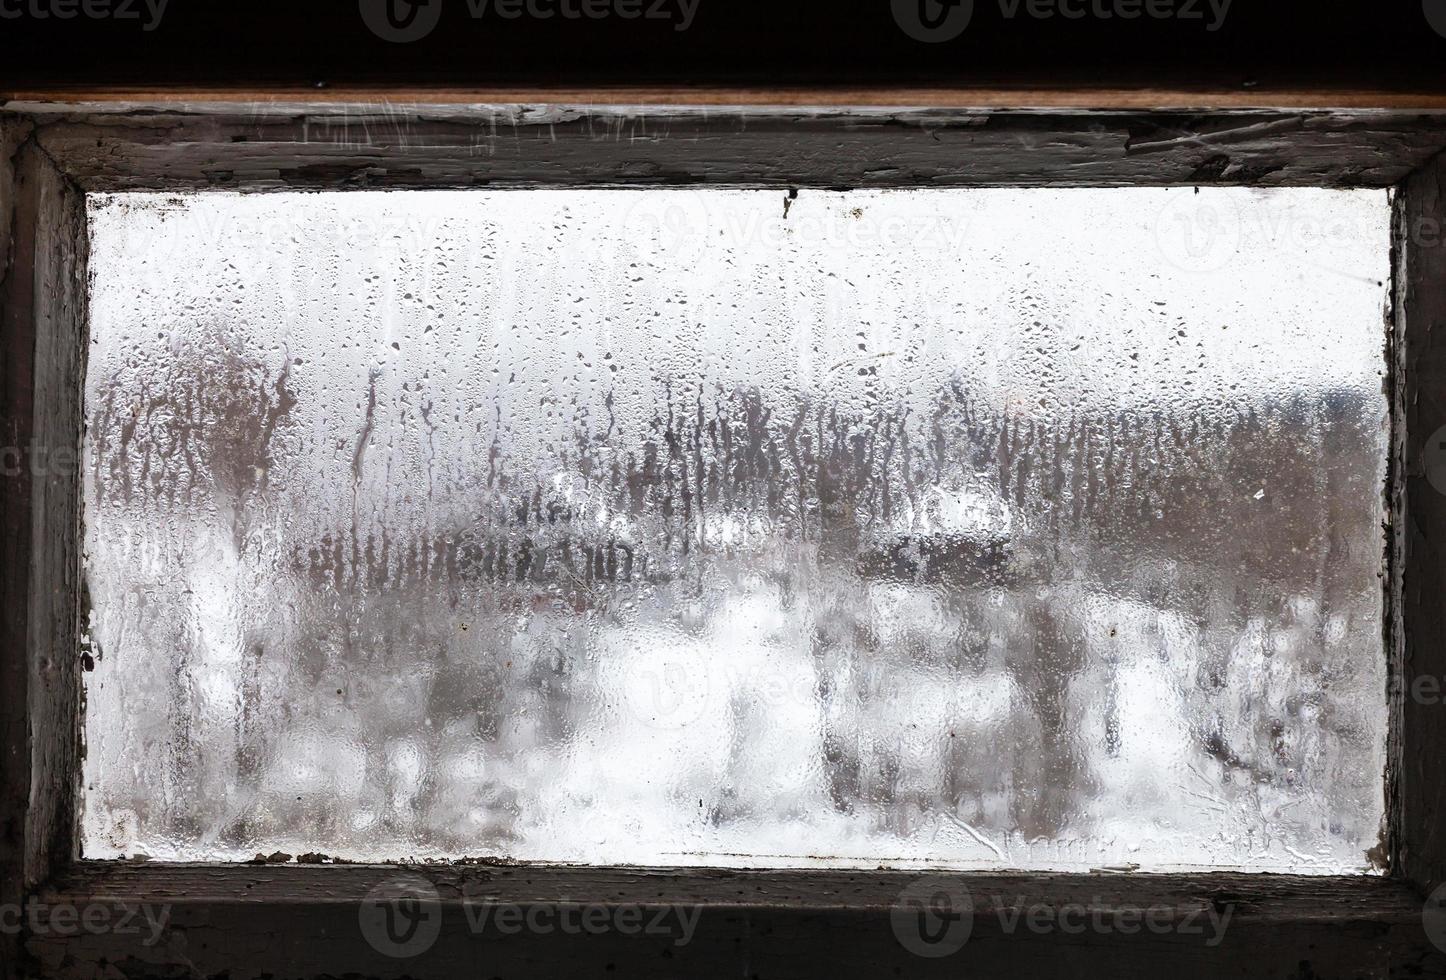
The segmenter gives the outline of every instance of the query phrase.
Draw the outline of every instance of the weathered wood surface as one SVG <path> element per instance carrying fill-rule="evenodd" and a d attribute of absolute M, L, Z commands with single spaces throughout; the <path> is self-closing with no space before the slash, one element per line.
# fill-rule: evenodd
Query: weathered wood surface
<path fill-rule="evenodd" d="M 143 941 L 154 933 L 30 938 L 29 951 L 43 967 L 69 976 L 398 977 L 612 975 L 634 977 L 912 977 L 1106 975 L 1121 977 L 1369 977 L 1446 975 L 1446 955 L 1426 941 L 1419 898 L 1405 886 L 1383 878 L 1343 879 L 1246 875 L 959 875 L 928 879 L 966 888 L 974 912 L 966 943 L 948 955 L 923 959 L 902 946 L 890 914 L 919 874 L 895 872 L 754 872 L 462 866 L 408 867 L 82 865 L 41 896 L 55 903 L 150 902 L 156 919 L 168 907 L 167 926 L 153 945 Z M 382 956 L 363 939 L 357 908 L 372 888 L 401 876 L 421 878 L 437 891 L 441 930 L 434 944 L 413 959 Z M 557 908 L 590 903 L 609 909 L 644 907 L 643 923 L 661 914 L 662 931 L 630 935 L 606 927 L 595 933 L 561 926 Z M 493 917 L 500 905 L 539 911 L 540 929 L 501 930 Z M 677 908 L 702 908 L 686 943 Z"/>
<path fill-rule="evenodd" d="M 360 937 L 357 913 L 369 891 L 402 869 L 347 867 L 194 867 L 80 864 L 42 890 L 47 903 L 158 902 L 172 907 L 166 934 L 152 946 L 139 934 L 28 935 L 23 958 L 0 945 L 5 964 L 37 976 L 562 976 L 583 972 L 635 976 L 854 976 L 1071 975 L 1096 971 L 1116 976 L 1446 976 L 1446 959 L 1422 929 L 1422 900 L 1401 881 L 1228 875 L 1138 876 L 969 875 L 962 878 L 975 902 L 971 940 L 955 955 L 923 960 L 900 947 L 889 913 L 914 875 L 894 873 L 699 872 L 446 866 L 420 871 L 438 892 L 444 927 L 435 947 L 414 961 L 382 958 Z M 85 240 L 81 190 L 194 188 L 279 189 L 430 186 L 620 185 L 922 186 L 1198 184 L 1385 186 L 1398 182 L 1446 147 L 1446 121 L 1436 115 L 1336 112 L 1161 114 L 916 111 L 770 111 L 265 105 L 249 109 L 50 108 L 37 116 L 37 136 L 27 141 L 24 119 L 5 117 L 0 220 L 10 224 L 0 327 L 0 422 L 9 445 L 73 446 L 78 439 L 84 332 Z M 15 902 L 70 854 L 78 757 L 77 483 L 57 473 L 37 479 L 26 465 L 0 500 L 0 820 L 0 896 Z M 1404 461 L 1394 532 L 1401 536 L 1398 677 L 1443 675 L 1440 547 L 1446 510 L 1427 477 L 1426 438 L 1446 423 L 1446 358 L 1433 338 L 1446 312 L 1446 238 L 1420 223 L 1442 218 L 1442 168 L 1437 164 L 1409 179 L 1402 200 L 1396 343 Z M 1405 700 L 1392 756 L 1399 867 L 1427 888 L 1446 880 L 1440 823 L 1446 707 Z M 473 933 L 469 908 L 583 903 L 704 906 L 696 936 L 682 947 L 670 936 Z M 1157 909 L 1172 922 L 1231 909 L 1230 925 L 1217 946 L 1190 932 L 1033 931 L 1012 915 L 1069 905 L 1088 910 Z"/>
<path fill-rule="evenodd" d="M 52 103 L 74 106 L 122 103 L 154 108 L 276 103 L 325 105 L 343 103 L 361 104 L 480 105 L 542 104 L 663 106 L 760 107 L 921 107 L 951 109 L 1101 110 L 1159 112 L 1178 111 L 1342 109 L 1427 111 L 1446 110 L 1446 94 L 1426 87 L 1266 85 L 1209 85 L 1169 86 L 1158 83 L 1123 86 L 1092 79 L 1089 84 L 1060 87 L 1056 85 L 1000 84 L 827 85 L 672 85 L 608 84 L 589 87 L 552 85 L 392 86 L 346 84 L 315 87 L 244 85 L 216 86 L 184 85 L 142 87 L 57 85 L 0 91 L 0 103 Z"/>
<path fill-rule="evenodd" d="M 1397 555 L 1395 566 L 1394 652 L 1398 717 L 1391 764 L 1398 858 L 1402 871 L 1427 891 L 1446 884 L 1446 758 L 1438 749 L 1446 743 L 1446 696 L 1417 697 L 1419 691 L 1441 692 L 1446 674 L 1446 237 L 1439 233 L 1446 224 L 1446 161 L 1438 159 L 1405 182 L 1397 203 L 1397 320 L 1394 343 L 1400 472 L 1397 481 L 1393 528 Z"/>
<path fill-rule="evenodd" d="M 7 251 L 0 305 L 0 576 L 0 823 L 0 902 L 16 903 L 22 891 L 46 879 L 54 863 L 69 859 L 80 762 L 79 735 L 79 451 L 81 428 L 81 381 L 84 350 L 87 246 L 83 195 L 23 131 L 7 127 L 0 193 Z"/>
<path fill-rule="evenodd" d="M 894 907 L 903 888 L 928 872 L 905 871 L 741 870 L 698 868 L 608 868 L 520 864 L 444 863 L 415 865 L 277 864 L 175 864 L 81 861 L 41 890 L 47 900 L 89 901 L 143 894 L 158 900 L 250 904 L 280 901 L 348 905 L 362 900 L 374 887 L 401 875 L 421 875 L 435 886 L 442 901 L 475 900 L 526 903 L 596 900 L 604 902 L 702 904 L 716 907 L 875 911 Z M 1380 875 L 1335 877 L 1228 873 L 1139 874 L 1104 872 L 1093 874 L 996 872 L 942 873 L 940 878 L 964 884 L 975 896 L 977 909 L 997 907 L 985 897 L 1003 897 L 1014 903 L 1127 903 L 1183 909 L 1202 909 L 1230 901 L 1259 921 L 1338 921 L 1366 916 L 1392 922 L 1420 921 L 1421 903 L 1414 890 Z"/>
<path fill-rule="evenodd" d="M 0 475 L 0 904 L 15 904 L 23 899 L 25 825 L 30 773 L 26 700 L 26 623 L 28 616 L 28 557 L 30 548 L 28 475 L 24 471 Z M 13 315 L 20 285 L 13 276 L 23 275 L 29 259 L 14 254 L 12 234 L 17 216 L 15 157 L 29 130 L 28 122 L 0 119 L 0 270 L 4 270 L 0 286 L 0 422 L 0 444 L 15 446 L 30 436 L 30 403 L 28 321 Z M 13 976 L 11 967 L 17 960 L 16 936 L 0 934 L 0 978 Z"/>
<path fill-rule="evenodd" d="M 11 103 L 8 111 L 36 111 L 38 142 L 87 190 L 224 188 L 256 189 L 531 186 L 563 183 L 622 186 L 691 184 L 836 187 L 1085 186 L 1214 184 L 1392 186 L 1446 146 L 1446 115 L 1417 112 L 1267 111 L 1126 114 L 910 109 L 498 106 L 304 105 L 128 107 L 124 104 L 64 106 Z"/>

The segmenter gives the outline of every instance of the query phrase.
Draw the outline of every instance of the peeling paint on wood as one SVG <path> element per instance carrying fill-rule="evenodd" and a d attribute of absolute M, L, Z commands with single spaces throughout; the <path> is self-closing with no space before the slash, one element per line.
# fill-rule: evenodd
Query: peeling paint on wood
<path fill-rule="evenodd" d="M 11 449 L 0 502 L 0 725 L 3 729 L 0 788 L 3 846 L 0 850 L 0 901 L 14 902 L 72 855 L 79 768 L 79 474 L 31 464 L 63 447 L 78 454 L 81 422 L 81 374 L 84 353 L 87 243 L 82 193 L 59 170 L 31 138 L 17 139 L 18 129 L 7 123 L 0 191 L 8 251 L 0 302 L 0 443 Z M 13 969 L 14 956 L 5 956 L 5 969 Z"/>
<path fill-rule="evenodd" d="M 32 481 L 25 470 L 0 500 L 0 902 L 17 902 L 37 888 L 44 902 L 163 902 L 173 909 L 163 941 L 146 946 L 143 934 L 29 935 L 24 951 L 0 945 L 0 974 L 47 976 L 548 976 L 592 972 L 628 976 L 918 976 L 1091 974 L 1118 976 L 1446 976 L 1446 956 L 1425 938 L 1418 893 L 1405 879 L 1219 875 L 953 875 L 975 898 L 973 935 L 962 952 L 933 961 L 908 955 L 891 932 L 889 912 L 916 874 L 548 868 L 487 864 L 416 868 L 315 865 L 170 866 L 151 864 L 71 864 L 79 751 L 78 492 L 71 481 Z M 1437 540 L 1446 535 L 1446 500 L 1428 485 L 1424 439 L 1446 423 L 1446 356 L 1434 342 L 1436 323 L 1446 317 L 1446 239 L 1411 238 L 1414 219 L 1442 220 L 1446 114 L 1326 110 L 1175 113 L 968 111 L 949 109 L 302 105 L 7 105 L 0 117 L 0 249 L 7 251 L 0 317 L 0 428 L 8 444 L 76 445 L 85 340 L 85 228 L 81 190 L 223 188 L 246 189 L 702 184 L 792 187 L 1203 184 L 1390 186 L 1403 181 L 1395 351 L 1402 374 L 1396 397 L 1403 451 L 1396 516 L 1398 677 L 1443 675 L 1441 598 L 1446 582 Z M 1424 889 L 1446 880 L 1446 843 L 1439 828 L 1446 783 L 1435 749 L 1446 735 L 1446 710 L 1405 701 L 1392 751 L 1394 870 Z M 672 936 L 476 934 L 466 924 L 467 901 L 485 906 L 578 903 L 702 906 L 694 941 L 679 947 Z M 360 938 L 357 914 L 367 891 L 401 872 L 425 876 L 441 898 L 445 925 L 437 946 L 415 961 L 385 959 Z M 1010 931 L 1002 925 L 1014 912 L 1073 903 L 1084 909 L 1156 908 L 1173 917 L 1231 907 L 1233 924 L 1218 947 L 1204 947 L 1198 936 Z"/>
<path fill-rule="evenodd" d="M 1442 607 L 1446 588 L 1446 493 L 1432 484 L 1441 481 L 1442 435 L 1446 422 L 1446 350 L 1438 338 L 1446 310 L 1446 162 L 1439 157 L 1404 183 L 1397 202 L 1397 322 L 1393 348 L 1397 375 L 1396 398 L 1398 456 L 1393 528 L 1397 558 L 1393 566 L 1394 706 L 1399 713 L 1391 753 L 1391 800 L 1396 816 L 1396 849 L 1401 871 L 1426 891 L 1446 883 L 1446 760 L 1437 749 L 1446 741 L 1446 706 L 1439 697 L 1417 697 L 1419 679 L 1433 679 L 1431 690 L 1440 693 L 1440 681 L 1446 674 L 1446 607 Z"/>
<path fill-rule="evenodd" d="M 263 106 L 235 112 L 179 106 L 162 111 L 120 106 L 35 106 L 39 141 L 87 190 L 215 188 L 251 189 L 526 186 L 564 183 L 615 186 L 698 184 L 790 187 L 1115 185 L 1218 183 L 1263 185 L 1390 186 L 1446 147 L 1446 115 L 1392 112 L 1074 113 L 916 109 L 741 109 L 544 106 Z"/>

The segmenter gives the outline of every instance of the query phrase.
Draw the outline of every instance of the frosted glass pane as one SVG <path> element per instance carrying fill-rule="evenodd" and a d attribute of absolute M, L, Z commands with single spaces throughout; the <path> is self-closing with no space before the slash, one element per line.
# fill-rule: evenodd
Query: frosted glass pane
<path fill-rule="evenodd" d="M 316 851 L 357 859 L 500 856 L 522 860 L 669 865 L 1235 868 L 1313 873 L 1366 871 L 1382 825 L 1387 686 L 1382 646 L 1383 490 L 1389 418 L 1382 390 L 1389 212 L 1385 191 L 1213 189 L 851 191 L 605 190 L 95 197 L 92 202 L 93 326 L 87 389 L 86 527 L 95 670 L 88 677 L 84 853 L 209 860 Z"/>

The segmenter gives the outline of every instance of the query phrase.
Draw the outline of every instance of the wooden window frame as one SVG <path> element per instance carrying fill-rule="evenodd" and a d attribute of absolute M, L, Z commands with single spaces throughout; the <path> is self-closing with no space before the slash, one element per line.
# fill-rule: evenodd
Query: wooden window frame
<path fill-rule="evenodd" d="M 83 715 L 81 493 L 75 466 L 6 476 L 0 503 L 0 904 L 167 903 L 172 911 L 164 941 L 148 946 L 134 933 L 0 935 L 0 974 L 7 976 L 550 976 L 615 968 L 617 976 L 943 976 L 1080 972 L 1116 976 L 1373 976 L 1446 974 L 1446 957 L 1422 927 L 1423 897 L 1446 882 L 1446 799 L 1446 705 L 1409 697 L 1414 678 L 1446 676 L 1442 599 L 1446 594 L 1446 497 L 1428 484 L 1423 446 L 1446 422 L 1446 265 L 1446 113 L 1406 109 L 1031 110 L 891 107 L 867 107 L 410 104 L 12 101 L 0 108 L 0 439 L 38 454 L 79 451 L 87 335 L 87 191 L 135 190 L 704 185 L 790 188 L 1248 185 L 1394 188 L 1393 303 L 1386 316 L 1392 418 L 1385 635 L 1392 695 L 1382 876 L 940 873 L 975 897 L 971 941 L 953 957 L 919 959 L 897 942 L 889 918 L 916 872 L 589 868 L 472 863 L 408 867 L 439 890 L 445 926 L 434 948 L 415 960 L 386 960 L 362 942 L 356 918 L 367 891 L 399 872 L 394 865 L 173 865 L 79 860 L 77 824 Z M 684 905 L 702 908 L 691 944 L 648 935 L 471 935 L 460 919 L 462 903 Z M 998 915 L 1075 903 L 1090 910 L 1162 909 L 1178 919 L 1229 906 L 1234 916 L 1218 946 L 1183 933 L 1007 930 Z"/>

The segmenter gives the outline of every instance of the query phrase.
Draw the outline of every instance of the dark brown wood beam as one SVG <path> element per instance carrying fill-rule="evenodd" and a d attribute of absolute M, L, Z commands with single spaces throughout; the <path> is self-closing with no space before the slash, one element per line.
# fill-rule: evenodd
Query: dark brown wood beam
<path fill-rule="evenodd" d="M 1325 111 L 1173 113 L 970 111 L 938 109 L 623 107 L 259 103 L 246 107 L 186 103 L 158 109 L 119 103 L 106 106 L 11 106 L 35 114 L 37 142 L 86 190 L 248 189 L 255 190 L 379 187 L 470 187 L 554 185 L 647 186 L 696 184 L 793 187 L 1126 186 L 1130 185 L 1391 186 L 1446 148 L 1446 113 Z"/>
<path fill-rule="evenodd" d="M 79 550 L 80 508 L 78 453 L 81 433 L 81 389 L 84 352 L 87 242 L 83 195 L 34 141 L 27 128 L 8 120 L 0 131 L 0 217 L 5 235 L 4 279 L 0 286 L 0 903 L 13 904 L 72 856 L 80 758 Z M 14 970 L 18 962 L 11 951 L 0 959 L 0 969 Z"/>
<path fill-rule="evenodd" d="M 1396 324 L 1393 347 L 1397 425 L 1397 465 L 1392 512 L 1396 554 L 1392 590 L 1396 598 L 1391 636 L 1397 712 L 1392 764 L 1392 801 L 1397 814 L 1397 849 L 1402 872 L 1427 891 L 1446 883 L 1446 757 L 1432 747 L 1446 745 L 1446 700 L 1420 696 L 1423 690 L 1437 690 L 1446 674 L 1446 234 L 1446 161 L 1438 157 L 1403 183 L 1397 202 Z"/>
<path fill-rule="evenodd" d="M 1069 87 L 926 84 L 900 85 L 681 85 L 635 84 L 584 86 L 531 85 L 427 86 L 410 85 L 260 86 L 47 87 L 0 90 L 0 102 L 65 107 L 124 104 L 137 106 L 295 104 L 410 104 L 455 105 L 564 104 L 592 106 L 841 107 L 846 106 L 912 108 L 1166 111 L 1260 109 L 1446 111 L 1446 91 L 1426 88 L 1412 89 L 1286 86 L 1195 86 L 1185 87 L 1082 85 Z"/>
<path fill-rule="evenodd" d="M 920 872 L 658 870 L 478 866 L 163 866 L 84 863 L 40 895 L 42 902 L 77 907 L 146 903 L 152 920 L 166 916 L 166 928 L 148 945 L 154 930 L 75 936 L 33 935 L 28 946 L 37 962 L 81 976 L 109 969 L 122 976 L 226 976 L 234 980 L 259 976 L 501 977 L 587 975 L 641 977 L 947 977 L 974 976 L 1251 977 L 1446 976 L 1446 956 L 1426 940 L 1419 897 L 1405 885 L 1385 878 L 1322 878 L 1239 874 L 1151 875 L 956 874 L 935 876 Z M 381 885 L 407 880 L 435 890 L 440 929 L 435 942 L 415 957 L 391 959 L 379 955 L 364 936 L 358 912 Z M 968 898 L 968 941 L 937 959 L 915 955 L 899 939 L 917 924 L 894 916 L 908 889 L 921 880 Z M 621 908 L 646 910 L 636 922 L 658 921 L 661 929 L 628 934 L 610 925 Z M 586 906 L 604 927 L 595 932 L 563 925 L 562 908 L 579 924 Z M 495 916 L 505 907 L 517 920 L 509 932 Z"/>

